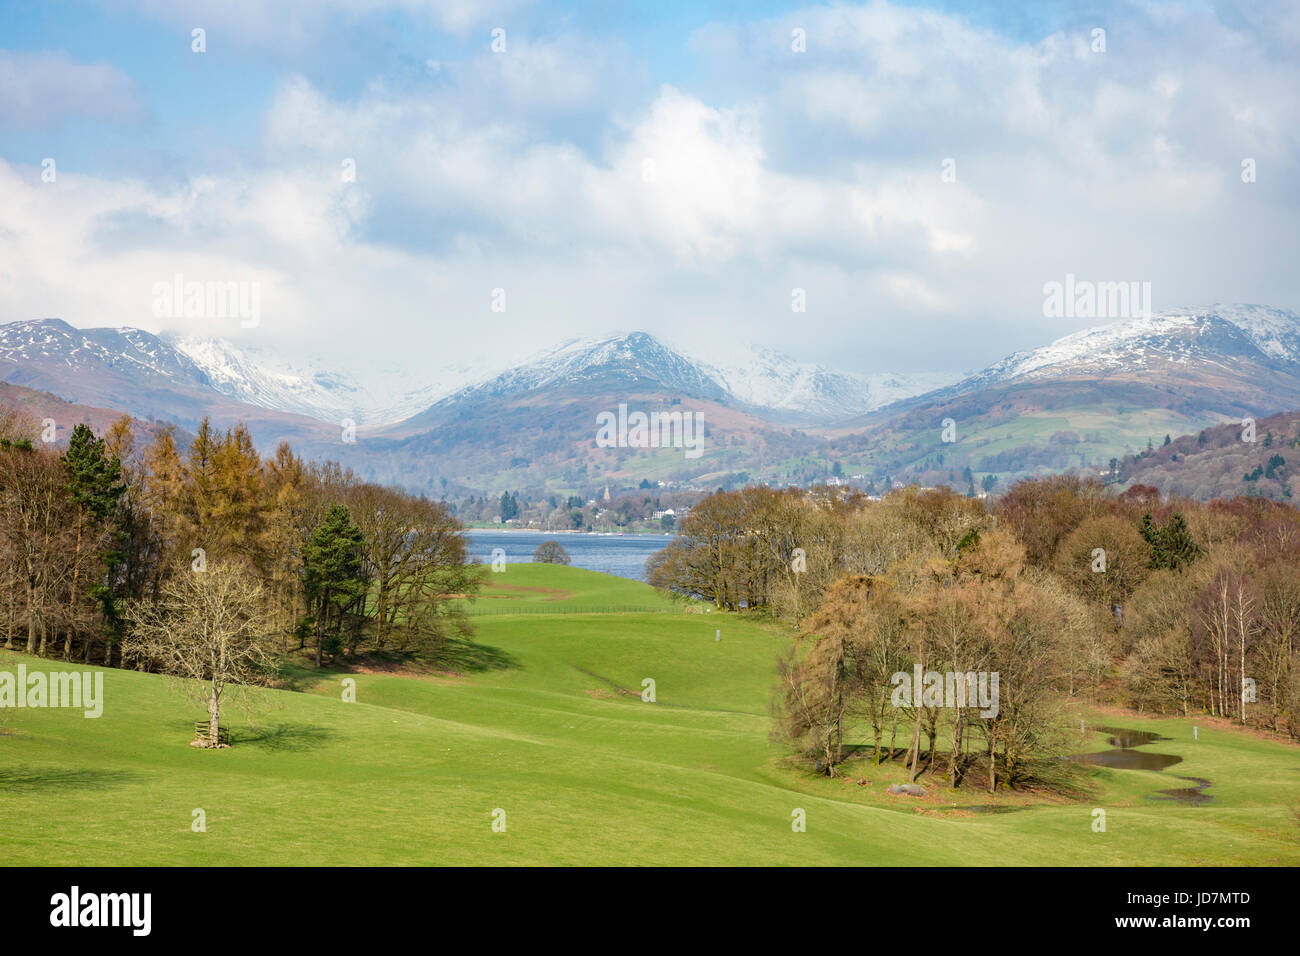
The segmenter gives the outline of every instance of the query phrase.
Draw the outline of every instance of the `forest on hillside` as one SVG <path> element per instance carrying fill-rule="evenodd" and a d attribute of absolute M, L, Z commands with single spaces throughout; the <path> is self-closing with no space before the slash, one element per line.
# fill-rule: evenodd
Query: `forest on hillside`
<path fill-rule="evenodd" d="M 1300 416 L 1295 411 L 1262 418 L 1229 423 L 1179 437 L 1165 436 L 1161 442 L 1149 443 L 1145 450 L 1110 462 L 1114 482 L 1151 485 L 1168 494 L 1205 500 L 1238 496 L 1255 496 L 1289 503 L 1300 494 Z"/>

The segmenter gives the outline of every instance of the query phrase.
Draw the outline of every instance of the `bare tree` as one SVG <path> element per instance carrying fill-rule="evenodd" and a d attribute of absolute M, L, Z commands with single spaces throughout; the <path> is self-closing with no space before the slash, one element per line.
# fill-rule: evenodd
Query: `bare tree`
<path fill-rule="evenodd" d="M 275 642 L 267 623 L 266 599 L 260 583 L 238 564 L 213 561 L 205 571 L 177 575 L 165 585 L 158 599 L 138 602 L 130 608 L 130 627 L 123 647 L 125 656 L 142 658 L 159 671 L 179 679 L 185 694 L 206 706 L 209 717 L 208 747 L 218 745 L 222 701 L 230 687 L 267 685 L 275 673 Z"/>

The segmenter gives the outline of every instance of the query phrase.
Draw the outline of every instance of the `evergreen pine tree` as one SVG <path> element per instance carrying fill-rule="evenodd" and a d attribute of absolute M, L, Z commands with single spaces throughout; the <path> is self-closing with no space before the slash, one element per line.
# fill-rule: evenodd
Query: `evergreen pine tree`
<path fill-rule="evenodd" d="M 314 611 L 317 637 L 316 664 L 321 667 L 323 651 L 328 643 L 331 655 L 336 653 L 341 644 L 341 627 L 346 616 L 365 602 L 367 582 L 363 566 L 363 536 L 344 505 L 331 505 L 304 551 L 303 585 L 310 605 Z"/>
<path fill-rule="evenodd" d="M 120 460 L 107 453 L 103 440 L 96 437 L 86 424 L 78 424 L 71 435 L 67 452 L 60 459 L 68 475 L 68 489 L 74 502 L 93 520 L 102 521 L 111 515 L 121 494 L 125 491 Z"/>
<path fill-rule="evenodd" d="M 1177 569 L 1191 563 L 1202 551 L 1195 542 L 1181 512 L 1175 512 L 1164 526 L 1156 528 L 1148 511 L 1143 517 L 1139 526 L 1140 532 L 1152 550 L 1150 566 L 1154 569 Z"/>
<path fill-rule="evenodd" d="M 186 463 L 186 470 L 192 497 L 192 512 L 190 517 L 200 537 L 208 539 L 212 531 L 216 477 L 216 460 L 221 442 L 220 436 L 212 429 L 209 419 L 205 417 L 201 420 L 190 448 Z"/>
<path fill-rule="evenodd" d="M 59 458 L 67 475 L 67 488 L 76 510 L 76 543 L 73 562 L 70 602 L 78 601 L 82 554 L 95 550 L 88 545 L 102 533 L 105 522 L 115 511 L 118 500 L 125 491 L 120 461 L 106 452 L 103 440 L 96 437 L 87 425 L 79 422 L 72 431 L 67 452 Z M 93 582 L 89 593 L 102 603 L 108 594 L 101 577 Z M 65 634 L 64 659 L 70 659 L 73 630 L 70 625 Z M 110 564 L 117 559 L 116 549 L 111 549 L 106 558 Z"/>
<path fill-rule="evenodd" d="M 1166 566 L 1174 570 L 1192 562 L 1202 551 L 1193 539 L 1190 530 L 1182 513 L 1176 512 L 1161 530 L 1161 542 Z"/>

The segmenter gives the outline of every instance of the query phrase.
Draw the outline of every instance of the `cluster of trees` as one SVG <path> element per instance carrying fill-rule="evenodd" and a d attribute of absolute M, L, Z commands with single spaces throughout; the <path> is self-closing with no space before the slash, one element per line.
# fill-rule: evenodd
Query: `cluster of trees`
<path fill-rule="evenodd" d="M 509 492 L 502 492 L 500 500 L 500 517 L 503 522 L 519 519 L 520 514 L 520 509 L 518 501 L 517 494 Z"/>
<path fill-rule="evenodd" d="M 1154 488 L 1137 486 L 1117 496 L 1097 480 L 1063 476 L 1021 482 L 990 504 L 947 489 L 899 489 L 876 501 L 845 489 L 745 489 L 706 497 L 683 522 L 680 537 L 648 562 L 648 579 L 658 587 L 711 600 L 721 609 L 757 609 L 797 624 L 802 637 L 782 667 L 776 726 L 787 740 L 830 773 L 846 757 L 845 736 L 873 743 L 876 760 L 905 755 L 911 774 L 942 771 L 954 787 L 976 765 L 988 786 L 1020 784 L 1052 773 L 1067 745 L 1059 713 L 1074 699 L 1179 714 L 1204 713 L 1300 734 L 1300 511 L 1253 497 L 1205 503 L 1164 497 Z M 998 712 L 920 697 L 899 707 L 892 676 L 920 672 L 1000 675 Z"/>
<path fill-rule="evenodd" d="M 1112 666 L 1105 672 L 1107 699 L 1139 710 L 1183 714 L 1204 713 L 1268 727 L 1300 740 L 1300 512 L 1288 505 L 1251 496 L 1205 502 L 1165 497 L 1153 486 L 1134 485 L 1118 496 L 1107 495 L 1095 482 L 1058 478 L 1018 484 L 994 512 L 1030 544 L 1032 560 L 1067 581 L 1097 610 L 1112 648 Z"/>
<path fill-rule="evenodd" d="M 105 585 L 106 566 L 121 563 L 120 542 L 108 533 L 108 524 L 126 487 L 121 466 L 84 427 L 77 427 L 63 456 L 46 451 L 33 441 L 35 429 L 21 425 L 13 413 L 0 412 L 0 593 L 5 604 L 1 621 L 6 649 L 13 649 L 15 637 L 23 641 L 26 651 L 43 655 L 59 648 L 68 659 L 79 637 L 94 633 L 102 619 L 110 632 L 117 623 L 112 590 Z M 84 651 L 89 660 L 91 640 L 86 639 Z"/>
<path fill-rule="evenodd" d="M 1253 423 L 1249 420 L 1209 428 L 1195 434 L 1167 440 L 1160 447 L 1112 461 L 1112 480 L 1156 486 L 1164 493 L 1206 500 L 1241 495 L 1256 496 L 1289 503 L 1300 494 L 1300 474 L 1293 466 L 1300 458 L 1300 418 L 1293 412 L 1260 419 Z"/>
<path fill-rule="evenodd" d="M 610 501 L 604 499 L 604 486 L 589 489 L 588 495 L 515 491 L 502 492 L 499 496 L 472 494 L 449 505 L 454 516 L 468 524 L 491 524 L 497 521 L 515 523 L 520 526 L 553 531 L 623 529 L 671 531 L 675 524 L 675 515 L 655 515 L 663 511 L 684 512 L 707 492 L 686 489 L 669 491 L 652 487 L 649 481 L 642 481 L 640 488 L 610 489 Z"/>
<path fill-rule="evenodd" d="M 187 615 L 219 593 L 236 598 L 249 624 L 235 633 L 256 636 L 278 654 L 311 650 L 316 662 L 375 649 L 430 655 L 449 637 L 468 634 L 468 622 L 451 598 L 476 592 L 480 580 L 459 525 L 440 504 L 393 489 L 365 483 L 334 463 L 306 463 L 284 442 L 264 461 L 242 424 L 219 433 L 206 419 L 187 443 L 172 429 L 157 429 L 143 442 L 129 416 L 118 420 L 102 438 L 77 424 L 62 454 L 35 439 L 40 428 L 9 411 L 0 415 L 0 643 L 37 655 L 165 669 L 179 651 L 159 642 L 171 632 L 193 650 L 204 635 Z"/>

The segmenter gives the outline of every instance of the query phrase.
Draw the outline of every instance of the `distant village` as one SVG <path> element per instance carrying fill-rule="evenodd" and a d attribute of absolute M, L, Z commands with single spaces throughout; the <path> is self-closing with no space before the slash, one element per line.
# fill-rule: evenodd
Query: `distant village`
<path fill-rule="evenodd" d="M 500 495 L 472 495 L 461 502 L 447 504 L 456 518 L 472 528 L 502 527 L 560 533 L 604 532 L 608 531 L 675 532 L 696 503 L 718 490 L 733 490 L 733 482 L 725 482 L 709 487 L 694 483 L 644 479 L 636 487 L 618 488 L 607 485 L 591 496 L 505 492 Z M 869 500 L 878 501 L 889 489 L 904 487 L 906 482 L 890 481 L 887 487 L 863 474 L 842 475 L 830 474 L 822 480 L 803 483 L 810 489 L 822 487 L 860 493 Z M 978 488 L 971 482 L 967 497 L 987 499 L 992 487 Z M 792 484 L 775 480 L 756 481 L 747 478 L 740 484 L 788 487 Z M 921 490 L 931 490 L 932 486 L 921 486 Z"/>

